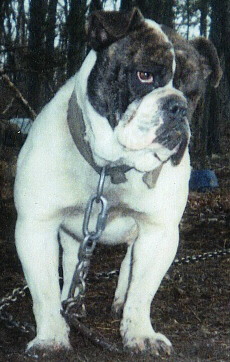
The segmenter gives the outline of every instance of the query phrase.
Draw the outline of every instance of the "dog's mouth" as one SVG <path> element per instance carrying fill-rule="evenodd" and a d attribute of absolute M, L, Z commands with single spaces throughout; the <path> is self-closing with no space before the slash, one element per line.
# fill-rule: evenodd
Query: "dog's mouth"
<path fill-rule="evenodd" d="M 165 111 L 156 102 L 150 107 L 140 100 L 132 103 L 114 130 L 117 141 L 122 147 L 126 154 L 130 154 L 130 152 L 137 155 L 140 155 L 140 151 L 149 160 L 147 164 L 151 163 L 150 159 L 151 157 L 153 163 L 163 163 L 168 161 L 172 156 L 174 161 L 173 164 L 177 165 L 181 160 L 188 143 L 190 133 L 186 115 L 183 119 L 171 121 Z"/>
<path fill-rule="evenodd" d="M 142 106 L 143 100 L 137 100 L 130 105 L 115 129 L 115 133 L 118 141 L 125 149 L 133 151 L 138 151 L 143 149 L 147 149 L 155 140 L 157 136 L 156 131 L 158 127 L 163 121 L 158 116 L 153 119 L 149 116 L 150 113 L 142 110 Z M 156 112 L 158 107 L 156 105 Z"/>
<path fill-rule="evenodd" d="M 138 117 L 137 110 L 135 110 L 129 119 L 129 120 L 124 123 L 120 122 L 115 131 L 119 144 L 123 146 L 123 148 L 130 151 L 134 151 L 147 150 L 147 149 L 156 151 L 160 148 L 166 148 L 173 153 L 176 153 L 179 147 L 182 140 L 182 131 L 184 130 L 178 129 L 181 127 L 165 127 L 163 118 L 161 114 L 157 113 L 155 117 L 150 121 L 146 121 L 146 119 L 140 120 Z"/>

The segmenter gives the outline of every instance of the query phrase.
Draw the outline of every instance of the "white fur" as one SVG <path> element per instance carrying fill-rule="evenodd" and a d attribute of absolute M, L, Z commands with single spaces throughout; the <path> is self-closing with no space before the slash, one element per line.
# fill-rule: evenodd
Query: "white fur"
<path fill-rule="evenodd" d="M 40 346 L 62 346 L 69 347 L 68 333 L 69 329 L 60 313 L 62 299 L 66 298 L 77 258 L 79 244 L 60 229 L 63 224 L 80 239 L 84 209 L 89 197 L 96 189 L 99 176 L 81 156 L 72 139 L 67 124 L 67 111 L 69 99 L 74 89 L 83 112 L 86 124 L 86 136 L 90 143 L 96 161 L 101 165 L 125 161 L 136 166 L 139 171 L 133 169 L 126 174 L 128 182 L 117 185 L 111 184 L 109 177 L 106 178 L 104 195 L 107 197 L 111 210 L 101 242 L 110 243 L 127 242 L 129 246 L 126 257 L 122 265 L 120 276 L 113 307 L 117 311 L 124 306 L 121 333 L 125 345 L 131 348 L 144 349 L 145 339 L 157 350 L 161 340 L 168 348 L 171 344 L 167 338 L 153 330 L 150 320 L 150 305 L 162 279 L 172 262 L 176 252 L 178 243 L 178 227 L 187 199 L 190 169 L 188 151 L 186 151 L 181 162 L 177 167 L 173 167 L 170 161 L 164 164 L 155 188 L 150 189 L 142 182 L 143 171 L 155 168 L 159 163 L 147 149 L 127 150 L 119 141 L 118 131 L 113 132 L 106 119 L 97 114 L 88 101 L 86 87 L 87 79 L 97 56 L 92 51 L 86 59 L 79 73 L 67 82 L 43 110 L 37 118 L 23 147 L 19 156 L 15 186 L 15 202 L 18 214 L 16 229 L 16 246 L 33 299 L 33 306 L 37 327 L 37 336 L 27 347 Z M 59 249 L 57 237 L 59 230 L 64 251 L 63 264 L 65 284 L 61 296 L 58 279 L 58 271 Z"/>

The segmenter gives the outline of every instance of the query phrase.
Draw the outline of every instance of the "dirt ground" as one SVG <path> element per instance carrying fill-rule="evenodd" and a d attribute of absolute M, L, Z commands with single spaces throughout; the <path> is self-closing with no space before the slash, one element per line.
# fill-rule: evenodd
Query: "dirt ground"
<path fill-rule="evenodd" d="M 152 304 L 152 322 L 155 330 L 162 332 L 173 342 L 174 350 L 170 357 L 162 356 L 155 358 L 146 354 L 140 355 L 126 353 L 114 353 L 93 344 L 88 339 L 73 328 L 71 330 L 71 339 L 73 351 L 69 353 L 60 352 L 53 356 L 44 353 L 40 359 L 48 361 L 79 362 L 109 361 L 120 362 L 163 360 L 172 361 L 230 361 L 230 255 L 220 258 L 192 264 L 171 267 L 166 276 Z M 210 165 L 218 177 L 220 187 L 211 192 L 201 193 L 191 193 L 181 226 L 181 237 L 177 257 L 202 253 L 230 247 L 230 152 L 228 138 L 222 155 L 212 158 Z M 111 312 L 111 305 L 117 281 L 117 277 L 106 278 L 102 276 L 98 278 L 97 273 L 110 271 L 118 269 L 125 252 L 124 246 L 113 247 L 97 246 L 92 262 L 87 288 L 86 304 L 87 316 L 83 323 L 94 330 L 98 334 L 121 347 L 121 340 L 119 334 L 119 320 L 112 317 Z M 23 285 L 24 281 L 21 268 L 14 245 L 14 228 L 16 216 L 13 204 L 12 188 L 14 175 L 14 166 L 17 152 L 9 148 L 1 150 L 0 171 L 1 195 L 0 200 L 0 250 L 1 254 L 0 275 L 0 298 L 4 297 L 16 287 Z M 34 337 L 33 332 L 23 333 L 16 328 L 8 328 L 4 322 L 0 320 L 0 361 L 31 361 L 37 359 L 25 356 L 24 352 L 26 344 Z M 34 324 L 31 299 L 28 292 L 25 297 L 20 297 L 6 309 L 16 321 Z"/>

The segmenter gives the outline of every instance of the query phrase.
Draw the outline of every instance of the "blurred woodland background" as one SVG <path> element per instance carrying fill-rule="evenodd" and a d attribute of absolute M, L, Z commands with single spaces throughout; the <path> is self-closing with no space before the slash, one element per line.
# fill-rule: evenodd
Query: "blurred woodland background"
<path fill-rule="evenodd" d="M 216 47 L 220 58 L 223 71 L 223 77 L 219 88 L 215 89 L 208 87 L 205 98 L 200 103 L 191 125 L 193 134 L 191 151 L 193 162 L 197 168 L 205 168 L 208 157 L 225 151 L 221 149 L 221 139 L 223 135 L 230 134 L 230 43 L 230 0 L 47 0 L 0 0 L 0 134 L 0 149 L 5 144 L 12 146 L 21 146 L 26 136 L 12 123 L 12 119 L 21 118 L 28 122 L 28 118 L 33 120 L 36 114 L 49 100 L 66 80 L 75 73 L 80 66 L 88 50 L 84 30 L 87 17 L 92 11 L 100 9 L 107 9 L 125 10 L 135 6 L 139 7 L 144 16 L 174 28 L 186 38 L 191 39 L 196 36 L 202 36 L 210 38 Z"/>

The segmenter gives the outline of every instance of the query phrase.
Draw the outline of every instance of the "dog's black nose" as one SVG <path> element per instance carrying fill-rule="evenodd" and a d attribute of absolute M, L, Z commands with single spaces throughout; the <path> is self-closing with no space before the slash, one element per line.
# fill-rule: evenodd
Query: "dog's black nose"
<path fill-rule="evenodd" d="M 166 113 L 169 118 L 174 119 L 180 120 L 184 119 L 187 115 L 187 105 L 186 101 L 185 101 L 176 95 L 172 95 L 165 97 L 165 99 L 163 101 L 162 110 Z"/>

